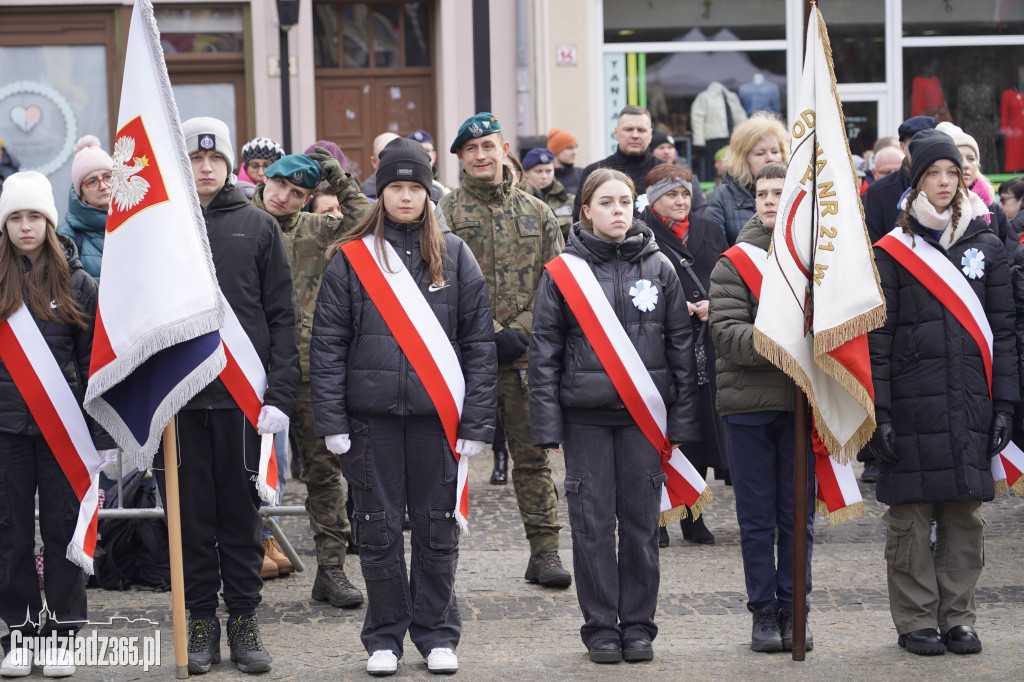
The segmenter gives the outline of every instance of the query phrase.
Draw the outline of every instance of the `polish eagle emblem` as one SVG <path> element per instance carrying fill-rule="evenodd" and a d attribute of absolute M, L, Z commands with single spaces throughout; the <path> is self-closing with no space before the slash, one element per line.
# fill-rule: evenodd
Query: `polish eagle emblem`
<path fill-rule="evenodd" d="M 132 209 L 143 201 L 150 187 L 150 183 L 145 178 L 136 175 L 150 164 L 146 156 L 134 157 L 135 145 L 135 138 L 128 136 L 122 136 L 116 140 L 112 157 L 114 164 L 112 172 L 111 204 L 107 212 L 112 215 L 115 203 L 118 210 L 122 212 Z"/>

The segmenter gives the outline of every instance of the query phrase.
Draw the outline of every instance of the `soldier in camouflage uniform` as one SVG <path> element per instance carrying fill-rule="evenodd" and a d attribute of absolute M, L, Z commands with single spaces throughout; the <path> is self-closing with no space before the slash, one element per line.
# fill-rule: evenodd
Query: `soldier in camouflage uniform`
<path fill-rule="evenodd" d="M 318 148 L 312 155 L 294 154 L 283 158 L 266 169 L 266 183 L 259 186 L 252 202 L 278 219 L 291 265 L 299 305 L 300 333 L 299 345 L 302 378 L 290 427 L 293 454 L 297 452 L 302 464 L 301 480 L 307 485 L 306 507 L 317 550 L 318 571 L 312 590 L 312 598 L 341 607 L 355 607 L 363 603 L 363 594 L 348 581 L 343 568 L 350 528 L 345 506 L 345 491 L 342 485 L 339 459 L 328 451 L 323 440 L 314 436 L 309 379 L 309 354 L 314 308 L 323 274 L 328 264 L 326 250 L 348 227 L 356 225 L 368 213 L 370 205 L 353 176 L 343 171 L 339 163 L 325 150 Z M 305 212 L 301 210 L 321 179 L 330 183 L 338 199 L 343 217 L 340 221 L 332 216 Z"/>
<path fill-rule="evenodd" d="M 552 210 L 558 222 L 564 240 L 568 239 L 568 233 L 573 223 L 572 216 L 575 195 L 569 193 L 561 182 L 555 179 L 555 155 L 546 148 L 534 148 L 527 153 L 522 162 L 525 177 L 537 191 L 537 196 L 543 200 Z"/>
<path fill-rule="evenodd" d="M 534 297 L 545 263 L 562 253 L 563 240 L 553 213 L 542 201 L 512 186 L 512 177 L 503 164 L 510 145 L 504 139 L 496 116 L 480 112 L 463 123 L 450 150 L 457 155 L 463 167 L 462 185 L 439 201 L 447 223 L 471 248 L 487 281 L 498 353 L 498 416 L 505 429 L 513 462 L 512 478 L 531 553 L 525 579 L 545 586 L 568 587 L 572 576 L 563 568 L 558 554 L 560 526 L 557 515 L 557 496 L 546 450 L 532 445 L 526 380 L 528 336 L 531 329 Z"/>

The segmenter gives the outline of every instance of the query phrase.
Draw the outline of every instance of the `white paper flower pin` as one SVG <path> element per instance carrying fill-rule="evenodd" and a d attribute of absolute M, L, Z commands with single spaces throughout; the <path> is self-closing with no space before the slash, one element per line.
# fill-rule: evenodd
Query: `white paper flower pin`
<path fill-rule="evenodd" d="M 631 302 L 642 312 L 650 312 L 654 310 L 658 300 L 658 293 L 657 288 L 648 280 L 644 279 L 638 281 L 629 291 L 629 295 L 633 297 Z"/>
<path fill-rule="evenodd" d="M 976 248 L 970 248 L 964 254 L 961 261 L 962 265 L 962 270 L 967 277 L 971 279 L 979 279 L 984 275 L 985 269 L 985 260 L 984 253 Z"/>
<path fill-rule="evenodd" d="M 635 205 L 637 213 L 641 213 L 648 207 L 649 203 L 646 194 L 638 195 L 635 201 Z"/>

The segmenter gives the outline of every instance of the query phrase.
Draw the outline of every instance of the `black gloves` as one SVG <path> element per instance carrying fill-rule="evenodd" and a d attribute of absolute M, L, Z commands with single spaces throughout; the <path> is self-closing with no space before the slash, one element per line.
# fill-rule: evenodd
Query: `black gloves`
<path fill-rule="evenodd" d="M 895 465 L 898 461 L 898 457 L 895 451 L 895 434 L 893 426 L 891 422 L 877 423 L 876 430 L 869 442 L 869 446 L 871 451 L 879 461 L 891 466 Z"/>
<path fill-rule="evenodd" d="M 527 349 L 529 344 L 527 337 L 521 333 L 505 326 L 501 331 L 495 334 L 495 341 L 497 348 L 497 357 L 499 365 L 507 365 L 514 362 L 522 356 Z"/>
<path fill-rule="evenodd" d="M 1007 445 L 1011 438 L 1013 427 L 1012 420 L 1013 422 L 1012 414 L 1001 411 L 995 411 L 993 415 L 990 433 L 988 457 L 991 458 L 1000 453 Z"/>

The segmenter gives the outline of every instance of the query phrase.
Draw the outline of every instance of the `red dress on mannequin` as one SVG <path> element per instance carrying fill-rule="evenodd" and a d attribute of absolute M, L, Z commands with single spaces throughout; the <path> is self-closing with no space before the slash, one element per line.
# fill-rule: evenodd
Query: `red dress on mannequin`
<path fill-rule="evenodd" d="M 1003 92 L 1001 100 L 1001 116 L 1000 131 L 1005 137 L 1005 157 L 1004 172 L 1015 172 L 1024 170 L 1024 94 L 1013 89 L 1008 89 Z"/>
<path fill-rule="evenodd" d="M 912 80 L 911 117 L 922 115 L 925 110 L 931 108 L 936 108 L 945 106 L 940 80 L 936 77 L 917 77 Z"/>

